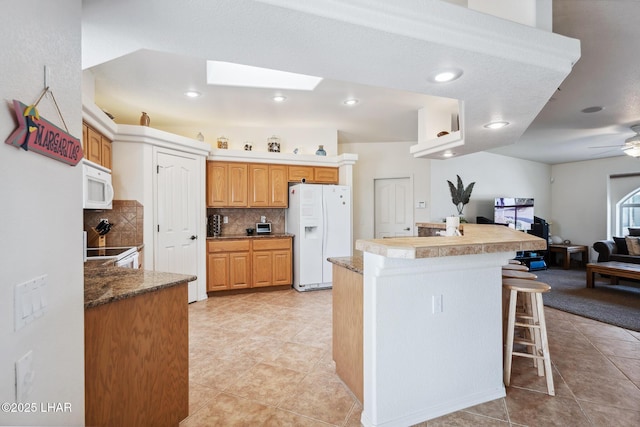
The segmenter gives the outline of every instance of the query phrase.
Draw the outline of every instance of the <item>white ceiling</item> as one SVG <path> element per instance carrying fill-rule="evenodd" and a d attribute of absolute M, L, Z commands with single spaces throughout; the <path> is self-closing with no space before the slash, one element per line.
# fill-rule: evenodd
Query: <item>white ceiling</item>
<path fill-rule="evenodd" d="M 391 3 L 380 0 L 320 0 L 296 2 L 285 0 L 193 0 L 189 2 L 130 0 L 83 0 L 83 66 L 95 75 L 95 104 L 113 114 L 117 123 L 137 124 L 141 110 L 150 113 L 153 128 L 171 128 L 176 122 L 191 126 L 194 134 L 219 126 L 307 126 L 337 128 L 340 142 L 416 141 L 418 137 L 418 110 L 442 97 L 463 100 L 465 145 L 455 150 L 459 155 L 484 150 L 553 164 L 621 154 L 617 148 L 593 149 L 589 146 L 619 144 L 633 134 L 628 126 L 640 121 L 640 85 L 636 84 L 639 62 L 630 50 L 615 49 L 627 40 L 640 40 L 635 18 L 640 17 L 640 2 L 629 0 L 598 1 L 554 0 L 554 32 L 582 40 L 582 57 L 571 70 L 572 63 L 578 59 L 576 41 L 435 0 L 397 0 Z M 287 91 L 285 104 L 272 103 L 273 90 L 206 86 L 205 79 L 207 58 L 326 77 L 314 92 Z M 425 79 L 436 69 L 452 65 L 465 70 L 461 79 L 438 87 Z M 508 120 L 511 125 L 499 131 L 489 131 L 482 126 L 493 120 Z M 204 93 L 196 100 L 186 99 L 182 93 L 190 88 Z M 600 113 L 584 114 L 579 110 L 598 104 L 606 108 Z M 345 107 L 341 101 L 352 96 L 362 100 L 356 107 Z"/>
<path fill-rule="evenodd" d="M 640 56 L 629 48 L 640 40 L 640 2 L 636 0 L 553 0 L 553 32 L 581 40 L 582 55 L 570 74 L 516 144 L 498 149 L 498 153 L 552 164 L 623 155 L 620 148 L 626 138 L 636 135 L 629 127 L 640 122 Z M 605 107 L 602 111 L 595 113 L 584 113 L 580 111 L 593 106 Z"/>

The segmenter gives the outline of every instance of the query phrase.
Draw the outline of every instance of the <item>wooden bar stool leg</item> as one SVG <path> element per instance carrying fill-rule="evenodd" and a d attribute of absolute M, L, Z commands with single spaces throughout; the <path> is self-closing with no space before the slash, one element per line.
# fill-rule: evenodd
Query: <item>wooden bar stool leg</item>
<path fill-rule="evenodd" d="M 531 338 L 534 343 L 532 353 L 537 356 L 542 356 L 543 354 L 542 342 L 541 333 L 541 328 L 532 328 Z M 539 311 L 537 301 L 537 296 L 540 295 L 535 293 L 531 293 L 528 295 L 530 302 L 532 308 L 531 315 L 533 319 L 532 323 L 535 325 L 539 325 Z M 538 376 L 544 376 L 544 368 L 543 364 L 539 363 L 539 359 L 535 358 L 533 359 L 534 365 L 537 369 Z"/>
<path fill-rule="evenodd" d="M 542 295 L 543 294 L 537 293 L 536 298 L 538 315 L 540 327 L 542 350 L 544 358 L 544 366 L 546 374 L 546 378 L 548 394 L 554 397 L 555 393 L 553 379 L 553 374 L 548 343 L 548 339 L 546 329 L 546 323 Z"/>
<path fill-rule="evenodd" d="M 511 290 L 509 294 L 509 303 L 506 335 L 504 357 L 504 372 L 503 377 L 505 386 L 509 386 L 510 382 L 514 336 L 516 312 L 517 290 Z"/>

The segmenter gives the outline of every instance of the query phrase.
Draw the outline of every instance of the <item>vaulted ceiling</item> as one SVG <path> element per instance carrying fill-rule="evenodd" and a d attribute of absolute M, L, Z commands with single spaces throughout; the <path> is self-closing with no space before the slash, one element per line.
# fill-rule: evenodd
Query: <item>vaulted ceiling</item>
<path fill-rule="evenodd" d="M 83 66 L 95 75 L 95 103 L 115 116 L 118 123 L 136 124 L 143 109 L 151 114 L 154 128 L 170 127 L 177 121 L 194 129 L 191 135 L 214 126 L 311 126 L 337 128 L 340 142 L 418 141 L 418 109 L 449 104 L 440 97 L 463 100 L 464 146 L 455 149 L 458 155 L 484 150 L 549 163 L 567 162 L 622 154 L 617 146 L 633 134 L 628 127 L 639 120 L 640 85 L 635 82 L 639 61 L 621 48 L 623 42 L 640 37 L 632 18 L 640 16 L 640 2 L 625 0 L 604 1 L 554 0 L 554 34 L 439 1 L 325 0 L 294 2 L 283 0 L 194 0 L 187 2 L 128 0 L 83 0 Z M 284 104 L 273 104 L 271 89 L 207 86 L 205 80 L 207 58 L 324 77 L 323 82 L 312 92 L 290 91 Z M 431 73 L 450 66 L 463 70 L 463 76 L 454 82 L 438 85 L 429 81 Z M 507 120 L 511 125 L 499 130 L 488 130 L 483 125 L 496 120 Z M 182 95 L 188 89 L 201 91 L 203 96 L 194 101 Z M 355 107 L 347 107 L 341 102 L 350 96 L 361 100 Z M 602 105 L 601 112 L 583 114 L 582 109 Z M 615 145 L 601 150 L 590 146 Z"/>

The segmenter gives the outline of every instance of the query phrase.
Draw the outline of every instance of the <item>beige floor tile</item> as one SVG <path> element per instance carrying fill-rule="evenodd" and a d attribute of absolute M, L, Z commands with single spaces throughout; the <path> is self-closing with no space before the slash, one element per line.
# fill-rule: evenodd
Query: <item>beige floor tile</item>
<path fill-rule="evenodd" d="M 640 359 L 640 341 L 627 341 L 604 338 L 594 338 L 593 342 L 596 348 L 600 350 L 604 354 L 610 356 L 615 356 Z"/>
<path fill-rule="evenodd" d="M 610 358 L 613 363 L 631 380 L 640 387 L 640 359 L 633 359 L 621 357 L 617 357 L 611 356 Z"/>
<path fill-rule="evenodd" d="M 588 353 L 570 352 L 567 351 L 562 353 L 556 353 L 563 355 L 552 360 L 555 365 L 561 374 L 567 373 L 585 373 L 590 376 L 602 378 L 613 378 L 624 379 L 625 375 L 620 370 L 611 360 L 597 351 Z"/>
<path fill-rule="evenodd" d="M 517 424 L 533 426 L 557 426 L 561 427 L 572 426 L 588 426 L 589 422 L 577 402 L 573 399 L 549 396 L 543 393 L 536 392 L 514 388 L 509 388 L 505 399 L 509 413 L 510 421 Z"/>
<path fill-rule="evenodd" d="M 225 390 L 225 392 L 250 399 L 266 405 L 277 406 L 284 400 L 293 396 L 294 391 L 306 374 L 282 367 L 259 363 L 253 367 L 247 372 L 236 382 Z"/>
<path fill-rule="evenodd" d="M 199 384 L 194 382 L 190 382 L 189 387 L 189 415 L 191 415 L 213 399 L 219 392 L 218 390 L 208 387 Z"/>
<path fill-rule="evenodd" d="M 579 371 L 567 370 L 562 372 L 563 377 L 577 399 L 616 407 L 635 410 L 639 407 L 640 399 L 640 389 L 628 379 L 609 378 L 599 377 L 592 374 L 590 369 L 587 368 Z"/>
<path fill-rule="evenodd" d="M 214 357 L 210 357 L 191 362 L 189 368 L 189 379 L 190 383 L 194 383 L 220 390 L 224 390 L 238 381 L 239 378 L 254 366 L 256 362 L 254 360 L 238 359 L 223 359 Z"/>
<path fill-rule="evenodd" d="M 299 427 L 303 426 L 316 427 L 326 427 L 328 424 L 269 406 L 264 405 L 241 397 L 220 393 L 208 404 L 180 423 L 180 427 L 246 427 L 251 426 L 280 427 Z"/>
<path fill-rule="evenodd" d="M 271 355 L 271 357 L 265 359 L 265 362 L 276 365 L 296 370 L 300 372 L 310 372 L 326 352 L 320 348 L 291 342 L 286 342 Z"/>
<path fill-rule="evenodd" d="M 497 419 L 462 411 L 460 411 L 450 414 L 422 423 L 415 425 L 422 427 L 468 427 L 502 427 L 509 426 L 509 422 L 504 420 Z"/>
<path fill-rule="evenodd" d="M 509 418 L 506 406 L 505 400 L 506 399 L 503 398 L 494 400 L 478 405 L 469 408 L 464 410 L 466 412 L 487 417 L 504 421 L 508 421 Z"/>
<path fill-rule="evenodd" d="M 363 408 L 337 376 L 331 352 L 332 315 L 331 310 L 331 289 L 301 293 L 291 290 L 216 297 L 189 305 L 190 399 L 190 416 L 180 424 L 184 427 L 201 426 L 359 426 Z M 507 426 L 579 426 L 640 425 L 638 418 L 640 395 L 640 333 L 622 329 L 553 309 L 545 308 L 554 374 L 556 397 L 547 396 L 545 377 L 538 377 L 530 360 L 516 357 L 513 364 L 512 386 L 507 389 L 508 396 L 419 424 L 425 426 Z"/>
<path fill-rule="evenodd" d="M 279 406 L 292 412 L 335 425 L 343 425 L 347 420 L 356 401 L 352 394 L 347 390 L 343 383 L 338 380 L 333 376 L 319 375 L 309 375 L 299 384 L 295 394 L 295 398 L 284 402 Z"/>
<path fill-rule="evenodd" d="M 636 427 L 640 425 L 640 405 L 638 411 L 626 410 L 614 407 L 601 405 L 589 402 L 579 401 L 584 411 L 595 427 Z"/>

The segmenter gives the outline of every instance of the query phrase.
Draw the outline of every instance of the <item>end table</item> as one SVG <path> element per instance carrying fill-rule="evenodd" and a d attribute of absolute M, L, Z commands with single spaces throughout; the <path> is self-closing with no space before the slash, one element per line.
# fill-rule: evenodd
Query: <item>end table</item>
<path fill-rule="evenodd" d="M 570 269 L 571 253 L 581 253 L 581 262 L 583 266 L 589 262 L 589 258 L 588 246 L 584 245 L 575 245 L 571 244 L 567 245 L 563 244 L 551 244 L 548 246 L 548 250 L 553 253 L 560 253 L 564 255 L 563 262 L 563 269 Z"/>

